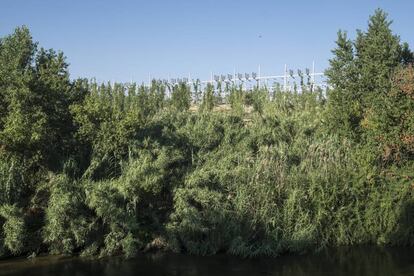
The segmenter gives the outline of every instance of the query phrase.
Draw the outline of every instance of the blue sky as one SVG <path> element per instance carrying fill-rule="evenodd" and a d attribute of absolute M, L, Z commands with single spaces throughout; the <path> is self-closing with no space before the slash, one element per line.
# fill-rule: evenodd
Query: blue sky
<path fill-rule="evenodd" d="M 392 28 L 396 34 L 400 35 L 402 41 L 407 41 L 414 49 L 414 34 L 412 30 L 414 23 L 414 1 L 364 1 L 360 0 L 336 1 L 281 1 L 259 0 L 254 1 L 206 0 L 202 1 L 190 0 L 105 1 L 69 0 L 63 1 L 37 0 L 0 0 L 0 37 L 11 33 L 16 26 L 25 24 L 30 28 L 33 36 L 44 48 L 53 48 L 64 52 L 70 64 L 71 77 L 96 77 L 98 81 L 147 81 L 149 73 L 153 77 L 162 78 L 187 76 L 190 72 L 194 78 L 209 79 L 210 73 L 232 73 L 235 67 L 238 72 L 255 72 L 260 63 L 262 74 L 281 74 L 286 63 L 292 69 L 303 69 L 310 66 L 315 59 L 317 71 L 321 71 L 327 67 L 338 29 L 347 30 L 353 38 L 357 29 L 366 29 L 369 15 L 378 7 L 383 8 L 394 22 Z"/>

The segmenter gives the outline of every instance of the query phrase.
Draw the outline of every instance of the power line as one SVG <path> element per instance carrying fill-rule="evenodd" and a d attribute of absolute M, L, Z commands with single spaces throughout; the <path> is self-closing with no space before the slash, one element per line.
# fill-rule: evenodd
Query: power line
<path fill-rule="evenodd" d="M 236 69 L 234 69 L 233 74 L 224 74 L 216 75 L 211 72 L 209 80 L 191 79 L 191 74 L 189 73 L 187 78 L 175 78 L 164 80 L 162 81 L 167 85 L 171 85 L 173 86 L 180 83 L 185 83 L 193 88 L 194 85 L 199 85 L 201 90 L 208 84 L 217 85 L 220 83 L 227 83 L 235 85 L 241 85 L 246 90 L 250 90 L 256 87 L 260 88 L 265 87 L 272 92 L 275 86 L 281 86 L 284 92 L 292 91 L 296 88 L 299 92 L 302 88 L 306 88 L 312 90 L 319 87 L 324 90 L 328 87 L 324 79 L 325 77 L 324 73 L 319 72 L 315 72 L 315 62 L 312 63 L 312 72 L 307 67 L 304 75 L 301 70 L 297 70 L 296 74 L 292 69 L 288 69 L 287 63 L 284 68 L 284 74 L 276 75 L 261 75 L 261 65 L 258 66 L 258 73 L 253 72 L 251 73 L 236 73 Z M 151 78 L 147 86 L 151 86 Z M 297 81 L 301 82 L 300 86 L 297 85 Z M 305 76 L 307 80 L 305 85 Z M 269 86 L 269 81 L 271 85 Z"/>

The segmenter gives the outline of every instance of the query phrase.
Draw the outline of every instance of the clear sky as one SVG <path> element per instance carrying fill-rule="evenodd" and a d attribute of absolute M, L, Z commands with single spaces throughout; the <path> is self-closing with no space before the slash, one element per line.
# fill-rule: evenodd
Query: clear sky
<path fill-rule="evenodd" d="M 355 0 L 341 1 L 316 0 L 312 1 L 228 0 L 206 0 L 202 1 L 190 0 L 141 0 L 136 1 L 116 0 L 111 1 L 85 0 L 0 0 L 0 37 L 11 33 L 15 27 L 23 24 L 29 27 L 35 40 L 43 47 L 56 49 L 64 52 L 70 64 L 71 77 L 96 77 L 98 81 L 147 81 L 149 73 L 153 77 L 162 78 L 187 76 L 190 72 L 194 78 L 209 79 L 211 72 L 221 74 L 232 73 L 235 67 L 238 72 L 255 72 L 260 63 L 262 74 L 282 74 L 285 62 L 291 69 L 303 69 L 310 66 L 315 59 L 317 71 L 321 71 L 327 67 L 338 29 L 347 30 L 351 36 L 355 37 L 355 29 L 366 29 L 369 15 L 378 7 L 383 8 L 394 22 L 391 29 L 414 48 L 414 0 L 386 1 Z"/>

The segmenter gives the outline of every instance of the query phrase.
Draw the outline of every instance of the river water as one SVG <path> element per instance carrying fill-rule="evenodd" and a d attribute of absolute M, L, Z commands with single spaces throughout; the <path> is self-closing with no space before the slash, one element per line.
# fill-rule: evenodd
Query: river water
<path fill-rule="evenodd" d="M 0 275 L 58 275 L 62 276 L 67 275 L 73 276 L 90 275 L 116 275 L 127 276 L 131 275 L 190 276 L 229 276 L 274 275 L 291 276 L 314 275 L 358 275 L 371 276 L 414 275 L 414 248 L 374 248 L 345 248 L 333 250 L 327 250 L 317 253 L 298 255 L 287 255 L 276 258 L 267 258 L 245 259 L 223 255 L 202 257 L 168 253 L 159 253 L 139 256 L 135 258 L 126 260 L 122 257 L 115 257 L 100 259 L 90 259 L 71 257 L 59 257 L 53 256 L 36 258 L 31 260 L 23 259 L 0 260 Z"/>

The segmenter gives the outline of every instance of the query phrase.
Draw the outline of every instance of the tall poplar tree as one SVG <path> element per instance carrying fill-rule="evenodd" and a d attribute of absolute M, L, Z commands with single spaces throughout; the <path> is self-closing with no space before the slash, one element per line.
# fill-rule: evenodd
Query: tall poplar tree
<path fill-rule="evenodd" d="M 355 51 L 353 43 L 348 37 L 346 32 L 339 31 L 337 37 L 336 48 L 332 50 L 334 57 L 330 61 L 330 68 L 325 71 L 328 78 L 329 84 L 335 89 L 329 94 L 328 111 L 329 116 L 326 123 L 331 131 L 341 131 L 341 135 L 351 135 L 355 133 L 359 126 L 359 122 L 362 118 L 361 101 L 361 97 L 356 88 L 358 77 L 355 62 Z"/>
<path fill-rule="evenodd" d="M 393 22 L 387 19 L 387 14 L 379 8 L 370 18 L 367 31 L 358 30 L 356 39 L 352 41 L 348 39 L 346 33 L 338 32 L 337 47 L 332 51 L 334 56 L 330 61 L 330 66 L 326 73 L 328 77 L 328 81 L 334 90 L 330 93 L 327 123 L 332 131 L 338 131 L 354 138 L 359 141 L 366 130 L 366 119 L 389 103 L 386 99 L 391 89 L 393 74 L 397 67 L 412 60 L 412 54 L 407 44 L 400 44 L 400 38 L 392 33 L 390 26 Z"/>

